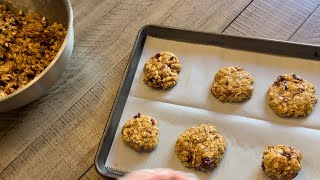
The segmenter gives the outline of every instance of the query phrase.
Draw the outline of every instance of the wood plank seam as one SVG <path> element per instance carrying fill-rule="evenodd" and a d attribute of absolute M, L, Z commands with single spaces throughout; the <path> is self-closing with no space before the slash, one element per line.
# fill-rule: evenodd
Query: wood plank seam
<path fill-rule="evenodd" d="M 310 14 L 300 25 L 292 34 L 288 39 L 289 40 L 292 38 L 303 25 L 312 15 L 313 14 L 314 14 L 315 11 L 320 7 L 320 3 L 319 3 L 316 8 L 312 11 L 312 13 L 310 13 Z"/>
<path fill-rule="evenodd" d="M 232 21 L 220 32 L 223 33 L 224 33 L 225 30 L 239 17 L 251 4 L 254 0 L 251 0 L 249 4 L 247 5 L 246 6 Z"/>
<path fill-rule="evenodd" d="M 96 164 L 93 163 L 80 177 L 77 179 L 80 180 L 91 168 L 95 168 L 94 165 Z"/>
<path fill-rule="evenodd" d="M 166 22 L 167 19 L 180 7 L 180 5 L 184 3 L 186 1 L 184 0 L 183 1 L 179 1 L 175 4 L 178 4 L 174 10 L 159 24 L 164 24 L 162 23 Z M 179 4 L 179 2 L 180 2 L 180 3 Z"/>

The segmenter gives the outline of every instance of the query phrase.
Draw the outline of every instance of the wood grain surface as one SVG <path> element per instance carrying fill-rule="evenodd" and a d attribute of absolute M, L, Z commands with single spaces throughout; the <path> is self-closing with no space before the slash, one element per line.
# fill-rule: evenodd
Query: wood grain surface
<path fill-rule="evenodd" d="M 74 12 L 75 44 L 74 51 L 63 76 L 59 81 L 45 96 L 26 106 L 10 112 L 0 114 L 0 179 L 103 179 L 96 171 L 93 164 L 96 151 L 115 97 L 122 79 L 135 38 L 139 29 L 146 24 L 160 24 L 203 31 L 286 40 L 305 43 L 320 44 L 320 0 L 181 0 L 71 0 Z"/>

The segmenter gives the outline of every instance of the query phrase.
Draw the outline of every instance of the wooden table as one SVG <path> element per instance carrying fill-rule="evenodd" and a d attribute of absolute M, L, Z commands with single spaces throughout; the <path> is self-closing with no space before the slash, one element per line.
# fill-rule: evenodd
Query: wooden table
<path fill-rule="evenodd" d="M 75 43 L 73 55 L 62 78 L 50 91 L 46 96 L 24 107 L 14 111 L 0 114 L 0 179 L 102 179 L 95 170 L 94 159 L 98 145 L 114 100 L 126 67 L 131 50 L 138 31 L 145 24 L 159 24 L 204 31 L 246 36 L 269 38 L 316 44 L 320 44 L 320 0 L 89 0 L 72 0 L 74 13 Z"/>

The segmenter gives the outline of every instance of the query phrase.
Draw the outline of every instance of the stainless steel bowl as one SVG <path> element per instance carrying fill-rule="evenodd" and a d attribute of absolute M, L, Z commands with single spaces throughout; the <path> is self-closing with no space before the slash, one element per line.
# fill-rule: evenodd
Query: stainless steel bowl
<path fill-rule="evenodd" d="M 27 10 L 32 10 L 37 12 L 48 19 L 49 23 L 55 21 L 63 24 L 67 29 L 67 34 L 60 50 L 57 55 L 45 70 L 39 75 L 25 86 L 19 89 L 13 93 L 4 98 L 0 99 L 0 112 L 3 112 L 18 108 L 27 104 L 33 101 L 42 96 L 55 84 L 62 74 L 65 69 L 66 63 L 70 58 L 73 50 L 74 41 L 73 18 L 73 14 L 71 4 L 68 0 L 4 0 L 0 0 L 0 2 L 8 4 L 9 9 L 13 11 L 17 11 L 18 9 Z"/>

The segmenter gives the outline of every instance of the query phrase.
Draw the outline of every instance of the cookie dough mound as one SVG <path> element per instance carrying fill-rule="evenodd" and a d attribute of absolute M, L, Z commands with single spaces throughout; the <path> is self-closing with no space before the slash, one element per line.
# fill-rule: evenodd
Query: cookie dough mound
<path fill-rule="evenodd" d="M 310 83 L 295 74 L 284 74 L 286 75 L 279 76 L 275 82 L 270 86 L 268 94 L 269 101 L 269 105 L 274 112 L 278 115 L 284 117 L 291 117 L 306 116 L 310 114 L 313 110 L 314 106 L 317 102 L 317 98 L 315 94 L 314 86 Z"/>
<path fill-rule="evenodd" d="M 190 168 L 194 168 L 198 170 L 206 171 L 217 167 L 220 161 L 223 157 L 227 146 L 227 143 L 223 136 L 218 134 L 215 126 L 207 124 L 201 124 L 200 126 L 194 127 L 189 128 L 178 137 L 175 148 L 175 152 L 178 157 L 184 166 Z"/>
<path fill-rule="evenodd" d="M 296 177 L 301 169 L 302 167 L 301 161 L 302 159 L 302 155 L 300 151 L 292 147 L 288 147 L 284 145 L 269 145 L 265 151 L 263 153 L 262 161 L 262 165 L 261 165 L 264 172 L 270 177 L 274 179 L 283 180 L 290 180 Z"/>
<path fill-rule="evenodd" d="M 176 85 L 178 80 L 180 69 L 181 71 L 181 65 L 179 60 L 176 56 L 176 55 L 170 52 L 160 52 L 153 56 L 148 60 L 144 66 L 144 82 L 148 85 L 154 88 L 162 89 L 166 89 L 172 87 Z"/>
<path fill-rule="evenodd" d="M 122 138 L 125 143 L 134 150 L 139 152 L 140 151 L 152 151 L 157 145 L 159 140 L 158 137 L 158 133 L 157 121 L 151 117 L 147 115 L 144 115 L 140 113 L 137 114 L 137 115 L 127 121 L 122 128 Z"/>
<path fill-rule="evenodd" d="M 211 90 L 214 96 L 218 98 L 221 102 L 241 102 L 248 99 L 252 96 L 253 90 L 253 86 L 252 86 L 254 79 L 252 76 L 250 76 L 248 72 L 244 71 L 242 67 L 238 66 L 229 66 L 231 67 L 226 67 L 219 70 L 216 74 L 214 78 L 214 81 L 211 87 Z"/>

